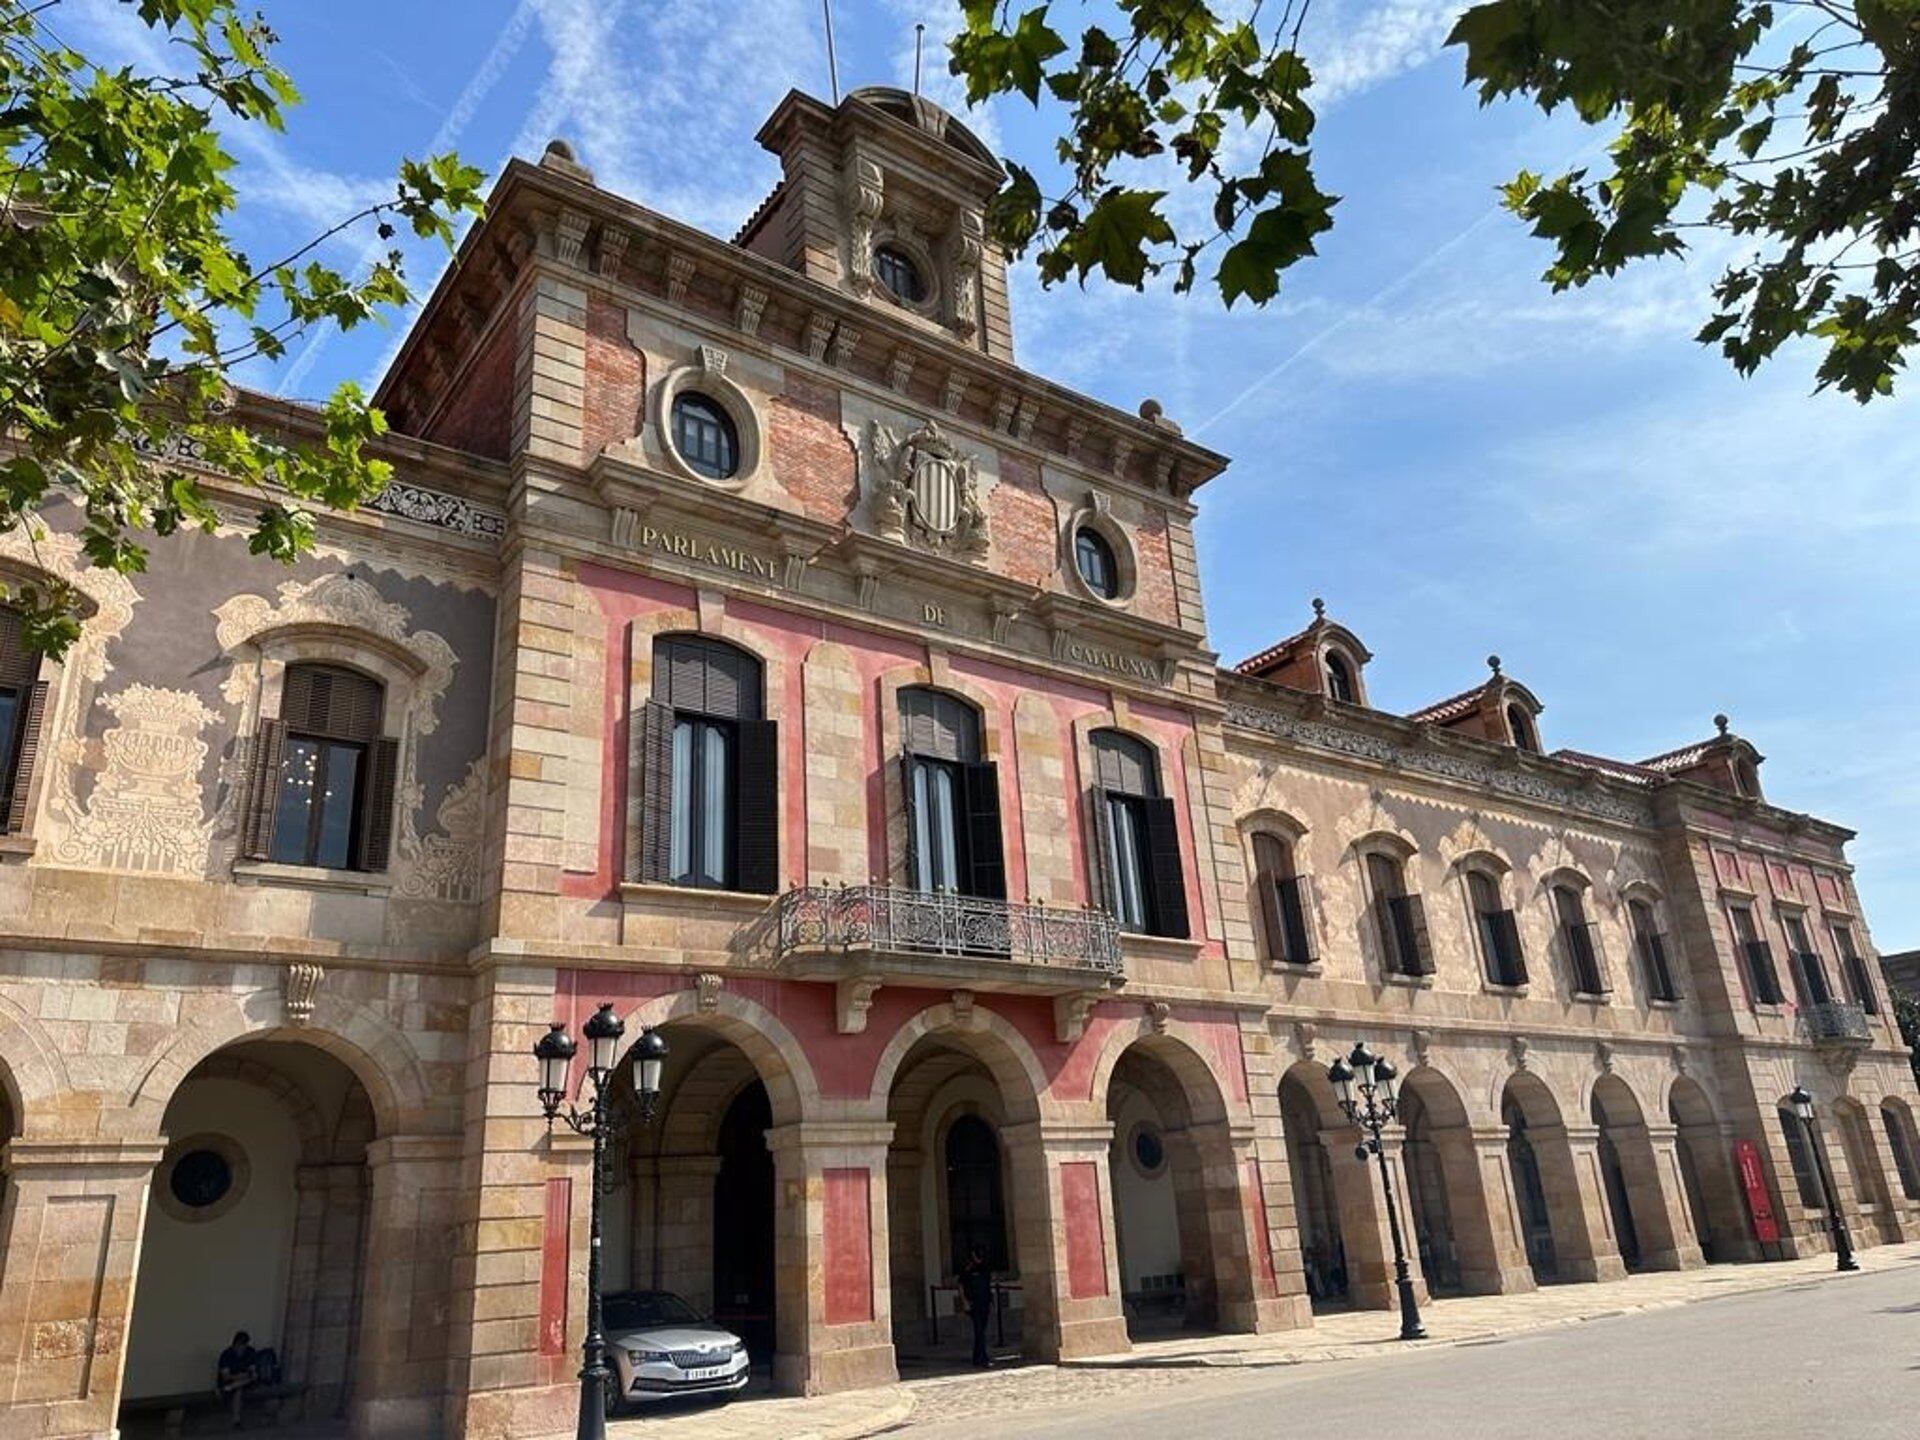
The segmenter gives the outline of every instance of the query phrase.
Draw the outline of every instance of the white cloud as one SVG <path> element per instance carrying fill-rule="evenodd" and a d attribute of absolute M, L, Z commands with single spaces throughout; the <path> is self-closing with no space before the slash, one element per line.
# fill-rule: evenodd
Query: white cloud
<path fill-rule="evenodd" d="M 1421 66 L 1439 54 L 1456 18 L 1467 6 L 1457 0 L 1392 0 L 1385 4 L 1370 6 L 1357 16 L 1349 17 L 1344 6 L 1323 33 L 1310 16 L 1300 47 L 1314 68 L 1313 96 L 1319 106 L 1329 106 Z"/>

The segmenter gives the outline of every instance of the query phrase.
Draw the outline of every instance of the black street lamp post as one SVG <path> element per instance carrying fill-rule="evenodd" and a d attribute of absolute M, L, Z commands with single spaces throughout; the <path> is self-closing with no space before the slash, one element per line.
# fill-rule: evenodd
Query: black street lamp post
<path fill-rule="evenodd" d="M 538 1096 L 550 1130 L 556 1118 L 592 1141 L 587 1309 L 577 1440 L 604 1440 L 608 1385 L 611 1380 L 602 1325 L 601 1246 L 607 1136 L 614 1123 L 607 1104 L 607 1088 L 619 1060 L 619 1044 L 626 1028 L 615 1014 L 611 1003 L 602 1004 L 583 1026 L 582 1034 L 588 1045 L 587 1076 L 592 1088 L 591 1103 L 584 1111 L 566 1102 L 576 1045 L 559 1021 L 533 1047 L 540 1069 Z M 668 1045 L 657 1030 L 647 1029 L 634 1047 L 642 1124 L 651 1120 Z"/>
<path fill-rule="evenodd" d="M 1356 1043 L 1349 1056 L 1336 1059 L 1327 1071 L 1343 1113 L 1362 1130 L 1364 1138 L 1355 1151 L 1363 1165 L 1370 1155 L 1379 1161 L 1394 1258 L 1394 1271 L 1401 1315 L 1400 1340 L 1426 1338 L 1411 1278 L 1393 1190 L 1390 1166 L 1381 1144 L 1382 1129 L 1397 1116 L 1397 1070 L 1386 1058 L 1376 1059 L 1363 1043 Z"/>
<path fill-rule="evenodd" d="M 1823 1138 L 1819 1129 L 1812 1097 L 1804 1087 L 1796 1086 L 1787 1097 L 1795 1113 L 1806 1127 L 1822 1190 L 1823 1199 L 1830 1221 L 1839 1271 L 1854 1271 L 1858 1268 L 1845 1218 L 1839 1205 L 1825 1154 Z"/>

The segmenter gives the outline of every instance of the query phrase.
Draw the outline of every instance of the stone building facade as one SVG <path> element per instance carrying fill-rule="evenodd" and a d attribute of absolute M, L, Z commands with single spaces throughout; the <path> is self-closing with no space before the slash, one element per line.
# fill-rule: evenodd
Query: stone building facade
<path fill-rule="evenodd" d="M 950 115 L 900 91 L 862 90 L 835 107 L 791 94 L 760 133 L 785 178 L 730 243 L 606 193 L 563 147 L 511 166 L 381 385 L 397 480 L 373 507 L 325 520 L 319 554 L 290 572 L 248 556 L 241 526 L 160 544 L 145 576 L 88 571 L 60 513 L 37 544 L 0 537 L 0 574 L 70 578 L 88 602 L 82 640 L 60 664 L 32 662 L 0 623 L 0 704 L 9 736 L 0 854 L 0 1437 L 89 1437 L 206 1387 L 214 1353 L 238 1327 L 281 1352 L 298 1410 L 371 1436 L 544 1436 L 571 1430 L 586 1255 L 587 1149 L 539 1117 L 532 1042 L 606 1002 L 671 1047 L 658 1114 L 643 1125 L 623 1075 L 606 1250 L 611 1288 L 673 1288 L 747 1333 L 781 1387 L 812 1393 L 883 1382 L 940 1352 L 957 1262 L 978 1244 L 1005 1280 L 1016 1343 L 1038 1357 L 1109 1353 L 1158 1323 L 1248 1331 L 1312 1324 L 1315 1305 L 1390 1302 L 1386 1214 L 1326 1082 L 1326 1063 L 1359 1038 L 1400 1063 L 1408 1105 L 1387 1143 L 1425 1291 L 1486 1293 L 1825 1247 L 1811 1138 L 1779 1107 L 1796 1083 L 1814 1092 L 1843 1206 L 1862 1244 L 1920 1237 L 1914 1089 L 1837 827 L 1768 803 L 1753 746 L 1729 732 L 1639 764 L 1541 748 L 1538 699 L 1504 673 L 1410 718 L 1367 706 L 1364 644 L 1327 616 L 1230 671 L 1209 651 L 1192 531 L 1197 491 L 1226 466 L 1149 405 L 1122 413 L 1016 367 L 1004 260 L 983 237 L 996 162 Z M 254 424 L 309 434 L 312 414 L 250 397 Z"/>

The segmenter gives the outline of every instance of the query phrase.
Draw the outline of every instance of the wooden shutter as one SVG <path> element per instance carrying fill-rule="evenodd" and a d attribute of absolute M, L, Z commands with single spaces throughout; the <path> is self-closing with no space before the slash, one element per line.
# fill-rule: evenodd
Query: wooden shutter
<path fill-rule="evenodd" d="M 23 693 L 16 752 L 5 777 L 5 796 L 0 808 L 7 833 L 18 833 L 26 827 L 32 782 L 40 746 L 48 695 L 48 681 L 34 681 Z M 0 763 L 5 763 L 6 757 L 0 757 Z"/>
<path fill-rule="evenodd" d="M 1091 844 L 1093 848 L 1088 867 L 1093 903 L 1111 913 L 1117 913 L 1114 897 L 1117 892 L 1117 879 L 1112 870 L 1113 843 L 1110 793 L 1104 787 L 1096 786 L 1089 791 Z"/>
<path fill-rule="evenodd" d="M 1405 957 L 1409 973 L 1417 975 L 1432 975 L 1435 970 L 1432 948 L 1424 911 L 1423 898 L 1415 892 L 1398 897 L 1396 903 L 1403 908 L 1407 936 L 1411 942 L 1412 954 Z"/>
<path fill-rule="evenodd" d="M 1526 984 L 1528 978 L 1515 915 L 1511 909 L 1501 909 L 1486 913 L 1485 918 L 1492 933 L 1504 983 L 1511 985 Z"/>
<path fill-rule="evenodd" d="M 962 767 L 967 829 L 968 862 L 970 877 L 969 893 L 980 898 L 1001 899 L 1007 897 L 997 767 L 993 762 L 975 762 Z"/>
<path fill-rule="evenodd" d="M 247 789 L 243 801 L 240 853 L 244 858 L 262 860 L 270 858 L 274 819 L 279 795 L 279 782 L 287 730 L 284 722 L 277 719 L 262 720 L 252 741 Z"/>
<path fill-rule="evenodd" d="M 371 741 L 379 735 L 383 710 L 383 691 L 378 682 L 357 673 L 324 666 L 302 664 L 287 667 L 283 683 L 280 718 L 292 731 L 340 739 Z"/>
<path fill-rule="evenodd" d="M 395 802 L 398 761 L 398 741 L 391 737 L 379 737 L 369 746 L 367 783 L 362 806 L 358 853 L 353 869 L 371 872 L 384 872 L 390 865 L 392 836 L 396 821 Z"/>
<path fill-rule="evenodd" d="M 918 868 L 917 813 L 914 789 L 914 761 L 912 755 L 904 753 L 899 758 L 898 768 L 902 793 L 902 807 L 904 823 L 904 838 L 903 855 L 904 873 L 900 883 L 905 888 L 912 889 L 917 886 Z"/>
<path fill-rule="evenodd" d="M 623 873 L 628 882 L 666 883 L 670 877 L 671 789 L 673 711 L 657 701 L 649 701 L 630 717 L 627 805 Z"/>
<path fill-rule="evenodd" d="M 1268 870 L 1261 870 L 1256 875 L 1255 884 L 1263 935 L 1269 961 L 1273 963 L 1293 963 L 1285 932 L 1280 897 L 1281 878 Z"/>
<path fill-rule="evenodd" d="M 1287 922 L 1284 932 L 1287 961 L 1297 965 L 1312 965 L 1318 961 L 1314 896 L 1312 876 L 1297 874 L 1279 882 L 1278 890 L 1282 900 L 1282 910 Z"/>
<path fill-rule="evenodd" d="M 779 859 L 780 805 L 778 781 L 778 726 L 774 721 L 756 720 L 739 722 L 736 774 L 736 884 L 741 891 L 766 895 L 777 892 L 780 886 Z"/>
<path fill-rule="evenodd" d="M 1178 830 L 1173 801 L 1163 797 L 1149 797 L 1142 800 L 1146 819 L 1153 918 L 1157 935 L 1185 940 L 1190 935 Z"/>

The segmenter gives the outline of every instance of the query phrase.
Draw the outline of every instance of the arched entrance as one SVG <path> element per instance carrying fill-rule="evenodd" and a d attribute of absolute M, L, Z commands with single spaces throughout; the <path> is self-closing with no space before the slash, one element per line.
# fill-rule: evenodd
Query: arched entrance
<path fill-rule="evenodd" d="M 1544 1084 L 1534 1077 L 1522 1074 L 1510 1078 L 1503 1093 L 1501 1115 L 1508 1132 L 1507 1155 L 1520 1235 L 1536 1283 L 1545 1284 L 1576 1277 L 1563 1267 L 1563 1249 L 1569 1249 L 1582 1213 L 1567 1140 L 1555 1102 Z"/>
<path fill-rule="evenodd" d="M 1668 1095 L 1668 1118 L 1676 1128 L 1676 1159 L 1695 1235 L 1705 1260 L 1712 1264 L 1754 1257 L 1756 1252 L 1745 1218 L 1728 1146 L 1705 1090 L 1697 1081 L 1683 1075 L 1675 1080 Z"/>
<path fill-rule="evenodd" d="M 1856 1239 L 1865 1245 L 1894 1242 L 1900 1238 L 1899 1228 L 1892 1211 L 1891 1195 L 1864 1107 L 1850 1096 L 1835 1101 L 1832 1112 L 1846 1162 L 1858 1220 Z"/>
<path fill-rule="evenodd" d="M 776 1287 L 778 1245 L 773 1158 L 766 1139 L 774 1120 L 770 1090 L 747 1053 L 723 1033 L 697 1024 L 670 1023 L 660 1027 L 669 1051 L 653 1122 L 640 1125 L 632 1065 L 619 1068 L 611 1091 L 617 1125 L 609 1196 L 603 1264 L 606 1290 L 669 1290 L 746 1338 L 760 1374 L 778 1349 L 780 1302 Z"/>
<path fill-rule="evenodd" d="M 1299 1072 L 1314 1068 L 1302 1062 L 1283 1076 L 1278 1090 L 1301 1254 L 1309 1298 L 1317 1307 L 1346 1302 L 1350 1297 L 1347 1250 L 1343 1238 L 1340 1198 L 1332 1159 L 1323 1132 L 1329 1121 L 1312 1089 L 1312 1078 Z M 1351 1160 L 1352 1141 L 1345 1147 Z M 1329 1089 L 1321 1072 L 1320 1085 Z"/>
<path fill-rule="evenodd" d="M 1694 1262 L 1691 1243 L 1675 1232 L 1675 1220 L 1661 1182 L 1658 1157 L 1637 1098 L 1622 1078 L 1608 1073 L 1597 1081 L 1590 1102 L 1591 1119 L 1598 1128 L 1598 1159 L 1605 1198 L 1621 1260 L 1629 1271 L 1678 1268 Z"/>
<path fill-rule="evenodd" d="M 278 1404 L 282 1418 L 344 1416 L 359 1349 L 369 1231 L 368 1147 L 375 1140 L 375 1116 L 367 1091 L 347 1064 L 314 1044 L 258 1039 L 232 1043 L 203 1060 L 186 1075 L 164 1110 L 165 1154 L 153 1177 L 135 1289 L 122 1398 L 122 1426 L 157 1423 L 183 1397 L 201 1398 L 212 1389 L 217 1358 L 237 1330 L 247 1330 L 255 1347 L 276 1353 L 284 1397 L 262 1402 Z M 446 1271 L 449 1255 L 415 1255 L 414 1263 Z"/>
<path fill-rule="evenodd" d="M 1121 1052 L 1107 1079 L 1106 1110 L 1114 1129 L 1108 1166 L 1113 1177 L 1115 1240 L 1128 1333 L 1133 1339 L 1175 1328 L 1212 1329 L 1251 1313 L 1253 1286 L 1245 1235 L 1239 1172 L 1226 1131 L 1224 1101 L 1204 1061 L 1182 1043 L 1167 1037 L 1142 1037 Z"/>
<path fill-rule="evenodd" d="M 976 1244 L 1003 1289 L 989 1336 L 990 1348 L 1002 1355 L 1025 1348 L 1029 1300 L 1022 1288 L 1023 1275 L 1035 1268 L 1032 1246 L 1045 1238 L 1023 1234 L 1013 1197 L 1024 1192 L 1015 1183 L 1015 1160 L 1004 1137 L 1008 1125 L 1036 1113 L 1032 1093 L 988 1065 L 976 1036 L 956 1032 L 923 1035 L 912 1043 L 894 1074 L 887 1101 L 892 1133 L 886 1158 L 893 1332 L 896 1357 L 904 1374 L 967 1361 L 971 1335 L 955 1281 Z"/>
<path fill-rule="evenodd" d="M 1430 1109 L 1419 1088 L 1409 1083 L 1403 1086 L 1399 1116 L 1404 1132 L 1403 1153 L 1408 1205 L 1416 1251 L 1430 1293 L 1441 1297 L 1465 1293 L 1460 1251 L 1455 1236 L 1443 1156 Z"/>

